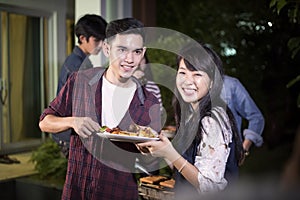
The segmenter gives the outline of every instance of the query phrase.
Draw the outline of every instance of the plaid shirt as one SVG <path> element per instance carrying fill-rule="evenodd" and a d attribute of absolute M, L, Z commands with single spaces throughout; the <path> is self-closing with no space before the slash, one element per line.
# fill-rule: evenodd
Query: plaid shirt
<path fill-rule="evenodd" d="M 121 170 L 124 169 L 133 169 L 136 156 L 131 152 L 138 152 L 134 144 L 121 142 L 114 142 L 114 145 L 126 150 L 127 153 L 117 156 L 118 148 L 115 153 L 110 147 L 108 150 L 107 146 L 113 144 L 105 139 L 96 136 L 92 136 L 85 140 L 80 138 L 75 132 L 71 137 L 67 174 L 62 196 L 62 199 L 80 199 L 84 200 L 101 199 L 106 199 L 110 200 L 115 199 L 138 199 L 138 191 L 136 181 L 132 173 Z M 78 71 L 71 76 L 56 98 L 50 103 L 49 107 L 45 109 L 40 118 L 41 121 L 46 115 L 51 114 L 64 117 L 69 116 L 88 116 L 101 124 L 102 96 L 102 83 L 103 69 L 99 68 L 93 68 L 83 71 Z M 124 129 L 133 123 L 144 126 L 150 126 L 155 130 L 159 131 L 161 127 L 159 105 L 157 98 L 143 88 L 137 89 L 128 110 L 120 124 L 120 126 Z M 114 168 L 108 167 L 112 165 L 102 164 L 108 159 L 107 163 L 114 163 Z"/>

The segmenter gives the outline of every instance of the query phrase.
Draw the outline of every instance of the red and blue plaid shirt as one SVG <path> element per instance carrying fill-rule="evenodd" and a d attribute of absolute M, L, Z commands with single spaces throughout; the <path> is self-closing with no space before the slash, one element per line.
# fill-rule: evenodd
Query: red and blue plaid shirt
<path fill-rule="evenodd" d="M 110 200 L 115 199 L 138 199 L 138 192 L 137 183 L 134 176 L 130 171 L 126 172 L 118 168 L 113 168 L 108 165 L 103 164 L 102 160 L 109 160 L 109 163 L 114 163 L 118 166 L 124 167 L 124 169 L 132 169 L 135 161 L 134 152 L 136 155 L 138 151 L 134 145 L 130 143 L 115 142 L 114 144 L 128 152 L 128 156 L 117 156 L 117 149 L 115 153 L 104 144 L 111 144 L 113 143 L 94 135 L 87 140 L 81 139 L 75 132 L 71 136 L 67 173 L 62 196 L 62 199 L 80 199 L 84 200 L 101 199 L 106 199 Z M 40 121 L 48 114 L 65 117 L 70 116 L 86 116 L 90 117 L 101 124 L 102 96 L 102 83 L 103 69 L 99 68 L 93 68 L 84 71 L 80 71 L 73 73 L 58 95 L 44 111 L 40 117 Z M 144 126 L 151 126 L 154 130 L 159 131 L 161 127 L 159 102 L 155 96 L 143 88 L 137 90 L 130 104 L 129 109 L 120 124 L 123 128 L 133 123 Z M 141 90 L 143 94 L 144 101 L 140 99 L 140 94 Z M 123 163 L 127 163 L 127 165 L 122 166 Z"/>

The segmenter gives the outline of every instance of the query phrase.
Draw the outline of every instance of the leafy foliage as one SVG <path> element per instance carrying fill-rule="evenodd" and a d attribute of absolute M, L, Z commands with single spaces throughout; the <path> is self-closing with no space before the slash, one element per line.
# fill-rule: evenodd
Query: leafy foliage
<path fill-rule="evenodd" d="M 291 23 L 298 24 L 300 24 L 300 9 L 299 11 L 300 4 L 300 0 L 295 0 L 291 1 L 285 0 L 272 0 L 270 3 L 270 7 L 274 9 L 274 11 L 276 11 L 278 15 L 286 8 L 287 10 L 287 14 L 289 18 Z M 291 37 L 288 42 L 287 44 L 289 48 L 289 49 L 292 53 L 291 57 L 294 59 L 299 52 L 300 50 L 300 39 L 299 32 L 295 37 Z M 287 85 L 288 89 L 294 85 L 298 82 L 300 81 L 300 75 L 298 75 L 295 79 L 291 80 Z M 299 109 L 300 107 L 300 92 L 297 99 L 297 103 Z"/>
<path fill-rule="evenodd" d="M 65 178 L 67 167 L 67 160 L 61 153 L 61 151 L 59 147 L 52 139 L 49 139 L 44 143 L 35 151 L 33 151 L 30 161 L 34 163 L 35 163 L 35 169 L 39 172 L 40 178 L 44 179 L 45 178 L 60 179 L 64 180 Z"/>
<path fill-rule="evenodd" d="M 300 4 L 300 0 L 271 0 L 270 4 L 270 8 L 273 8 L 275 12 L 279 15 L 281 11 L 285 8 L 287 9 L 287 13 L 291 23 L 300 23 L 300 9 L 299 11 Z"/>

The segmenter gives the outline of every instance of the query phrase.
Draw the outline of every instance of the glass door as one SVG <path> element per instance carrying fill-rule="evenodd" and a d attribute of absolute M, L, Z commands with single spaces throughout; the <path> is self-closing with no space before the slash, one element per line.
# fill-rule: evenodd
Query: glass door
<path fill-rule="evenodd" d="M 47 68 L 47 28 L 47 18 L 39 16 L 26 15 L 26 13 L 3 10 L 0 10 L 1 27 L 0 28 L 1 32 L 0 43 L 1 48 L 0 59 L 0 111 L 1 115 L 0 126 L 0 154 L 5 154 L 24 151 L 24 150 L 33 148 L 42 142 L 43 136 L 38 126 L 39 118 L 44 102 L 45 96 L 44 94 L 45 88 L 43 76 Z"/>

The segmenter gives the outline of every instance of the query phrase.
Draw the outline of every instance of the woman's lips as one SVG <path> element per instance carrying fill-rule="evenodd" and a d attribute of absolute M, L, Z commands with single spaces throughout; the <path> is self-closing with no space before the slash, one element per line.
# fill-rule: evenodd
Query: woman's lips
<path fill-rule="evenodd" d="M 195 94 L 196 90 L 192 88 L 182 88 L 182 89 L 186 95 L 191 95 Z"/>

